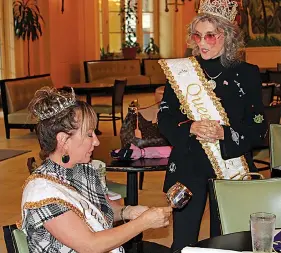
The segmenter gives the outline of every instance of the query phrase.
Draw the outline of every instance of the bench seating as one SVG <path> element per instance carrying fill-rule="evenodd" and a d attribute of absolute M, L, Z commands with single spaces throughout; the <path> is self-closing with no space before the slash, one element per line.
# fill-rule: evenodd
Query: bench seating
<path fill-rule="evenodd" d="M 10 129 L 28 129 L 33 130 L 36 124 L 35 120 L 30 118 L 27 108 L 29 103 L 37 90 L 45 86 L 53 86 L 50 74 L 44 74 L 35 76 L 11 79 L 2 80 L 0 81 L 1 89 L 1 94 L 3 106 L 4 121 L 5 125 L 6 137 L 8 140 L 10 137 Z"/>
<path fill-rule="evenodd" d="M 127 86 L 150 85 L 150 78 L 141 74 L 141 67 L 140 60 L 124 60 L 102 61 L 85 61 L 84 63 L 85 79 L 87 83 L 97 84 L 97 87 L 106 87 L 113 86 L 115 80 L 127 79 Z"/>
<path fill-rule="evenodd" d="M 149 77 L 151 86 L 155 86 L 155 85 L 159 86 L 160 85 L 164 85 L 166 82 L 166 77 L 163 70 L 158 62 L 158 59 L 144 59 L 143 62 L 144 75 L 148 77 Z"/>

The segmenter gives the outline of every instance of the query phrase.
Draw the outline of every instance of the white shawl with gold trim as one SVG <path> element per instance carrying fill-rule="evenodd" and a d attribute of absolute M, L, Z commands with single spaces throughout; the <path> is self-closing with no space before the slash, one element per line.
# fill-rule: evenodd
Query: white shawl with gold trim
<path fill-rule="evenodd" d="M 62 183 L 57 179 L 50 176 L 44 175 L 38 175 L 34 174 L 29 177 L 24 187 L 21 207 L 22 211 L 22 227 L 24 232 L 26 233 L 25 228 L 26 209 L 38 208 L 45 205 L 56 203 L 60 204 L 69 208 L 83 220 L 87 225 L 91 231 L 96 232 L 104 230 L 109 228 L 108 222 L 106 221 L 105 217 L 101 211 L 73 188 L 66 184 Z M 119 252 L 125 252 L 122 246 L 109 252 L 115 253 Z"/>

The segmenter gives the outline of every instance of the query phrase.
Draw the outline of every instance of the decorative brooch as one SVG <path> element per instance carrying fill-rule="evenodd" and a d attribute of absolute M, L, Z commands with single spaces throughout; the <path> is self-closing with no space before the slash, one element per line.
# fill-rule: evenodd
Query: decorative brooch
<path fill-rule="evenodd" d="M 259 114 L 257 115 L 255 115 L 254 119 L 253 117 L 254 122 L 259 124 L 263 122 L 264 120 L 264 119 L 263 115 Z"/>

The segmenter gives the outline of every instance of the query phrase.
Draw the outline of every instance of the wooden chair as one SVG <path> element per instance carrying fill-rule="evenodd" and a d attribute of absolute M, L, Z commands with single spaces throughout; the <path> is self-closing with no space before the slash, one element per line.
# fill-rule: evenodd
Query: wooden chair
<path fill-rule="evenodd" d="M 98 117 L 97 130 L 98 128 L 99 121 L 111 121 L 112 119 L 113 125 L 114 136 L 117 136 L 116 124 L 116 120 L 121 120 L 123 124 L 124 115 L 123 117 L 123 100 L 125 89 L 127 82 L 127 80 L 115 80 L 115 82 L 112 91 L 112 102 L 109 106 L 109 104 L 94 104 L 93 107 Z M 116 114 L 120 114 L 120 116 L 116 116 Z M 106 114 L 108 115 L 103 115 Z"/>
<path fill-rule="evenodd" d="M 276 86 L 272 85 L 269 85 L 271 86 L 263 86 L 262 89 L 262 101 L 264 106 L 270 106 L 273 101 L 274 91 L 274 87 Z"/>
<path fill-rule="evenodd" d="M 280 101 L 281 99 L 280 100 L 281 94 L 281 71 L 268 71 L 269 79 L 270 82 L 272 82 L 280 84 L 280 86 L 279 87 L 275 87 L 274 90 L 274 96 L 278 97 L 277 98 L 277 101 Z"/>
<path fill-rule="evenodd" d="M 4 238 L 6 246 L 7 252 L 10 253 L 29 253 L 28 245 L 26 237 L 26 235 L 20 230 L 16 228 L 18 227 L 14 224 L 10 225 L 3 226 Z"/>
<path fill-rule="evenodd" d="M 281 177 L 281 125 L 279 124 L 271 124 L 270 127 L 270 145 L 269 143 L 270 149 L 270 159 L 271 173 L 271 177 Z"/>
<path fill-rule="evenodd" d="M 276 226 L 277 228 L 281 227 L 281 216 L 277 214 L 281 212 L 281 178 L 275 178 L 273 179 L 247 180 L 223 180 L 213 179 L 209 180 L 209 189 L 210 195 L 209 195 L 211 219 L 211 229 L 214 224 L 219 225 L 213 222 L 218 222 L 219 224 L 221 234 L 227 234 L 242 231 L 249 231 L 250 229 L 249 222 L 250 214 L 256 212 L 268 212 L 276 214 Z M 210 236 L 216 236 L 220 234 L 213 234 Z"/>
<path fill-rule="evenodd" d="M 254 158 L 253 160 L 255 163 L 265 165 L 264 167 L 257 169 L 260 171 L 269 170 L 270 168 L 270 162 L 265 160 L 264 159 L 259 157 L 258 152 L 262 151 L 263 150 L 269 149 L 269 129 L 271 124 L 279 124 L 280 120 L 281 112 L 281 105 L 279 104 L 280 105 L 265 106 L 265 115 L 268 125 L 268 129 L 265 136 L 264 141 L 262 145 L 257 147 L 254 147 L 253 152 L 254 156 L 252 157 Z"/>
<path fill-rule="evenodd" d="M 37 90 L 45 86 L 53 86 L 50 74 L 44 74 L 35 76 L 11 79 L 0 80 L 2 102 L 6 136 L 8 140 L 10 137 L 10 129 L 28 129 L 33 130 L 37 122 L 34 120 L 29 118 L 29 114 L 27 108 L 28 105 Z"/>

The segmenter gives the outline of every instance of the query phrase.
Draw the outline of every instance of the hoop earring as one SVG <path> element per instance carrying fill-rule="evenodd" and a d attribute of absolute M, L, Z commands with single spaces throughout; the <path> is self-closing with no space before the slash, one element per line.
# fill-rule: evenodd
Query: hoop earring
<path fill-rule="evenodd" d="M 68 163 L 70 160 L 70 156 L 68 154 L 64 154 L 66 155 L 63 155 L 61 159 L 64 164 Z"/>

